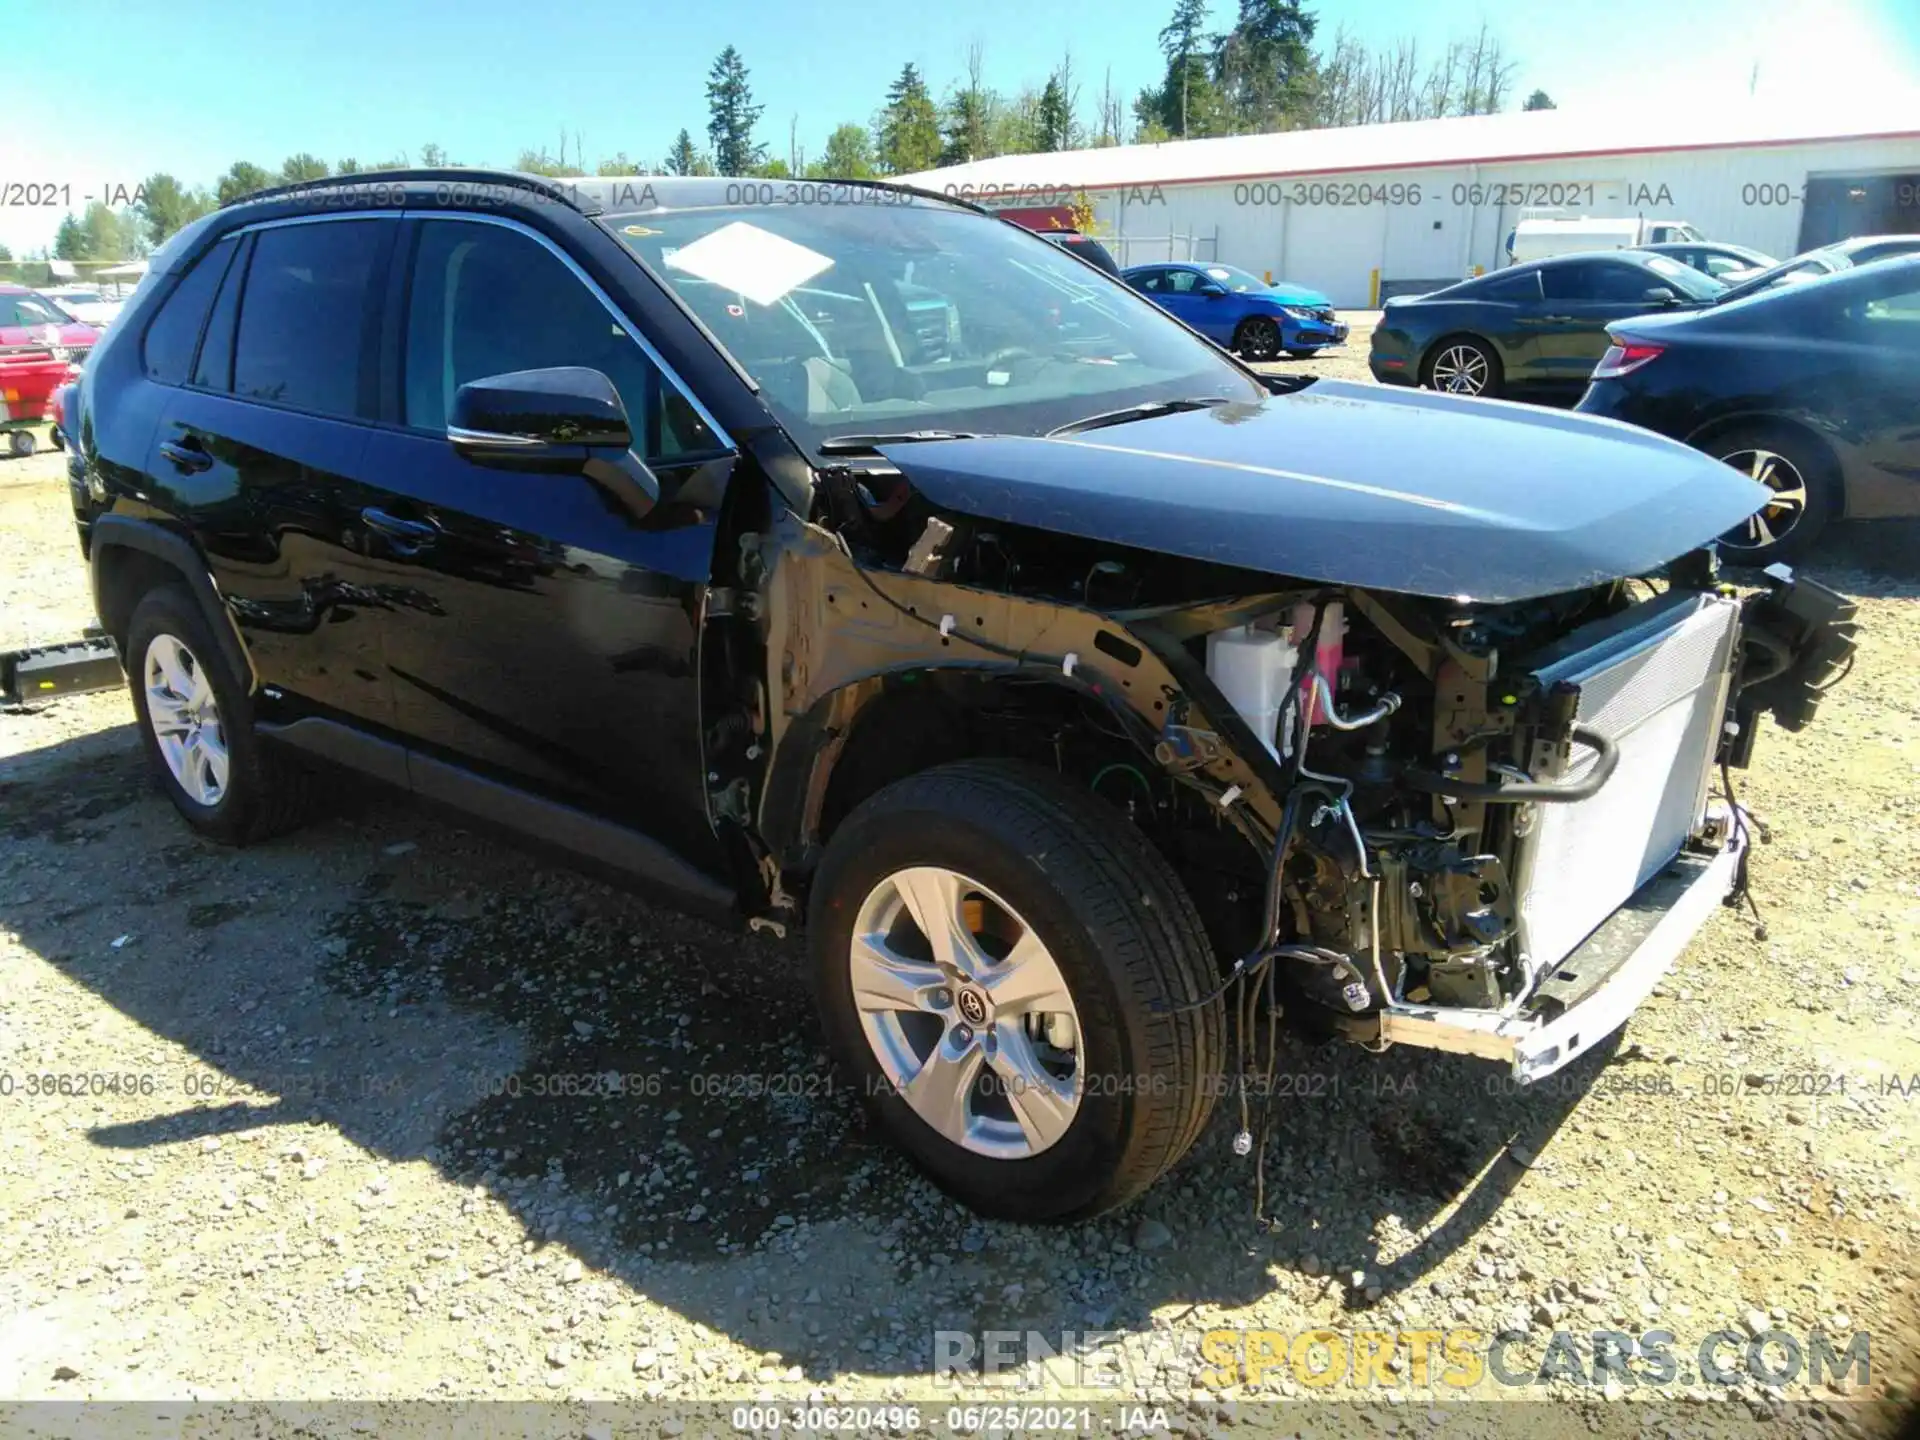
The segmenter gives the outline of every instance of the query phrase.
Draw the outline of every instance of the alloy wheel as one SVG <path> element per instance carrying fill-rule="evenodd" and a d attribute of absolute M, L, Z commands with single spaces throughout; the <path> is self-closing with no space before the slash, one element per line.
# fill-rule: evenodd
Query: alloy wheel
<path fill-rule="evenodd" d="M 204 667 L 185 644 L 171 634 L 157 634 L 146 649 L 143 680 L 148 721 L 170 773 L 188 797 L 201 806 L 216 806 L 227 792 L 230 759 L 219 709 Z"/>
<path fill-rule="evenodd" d="M 1490 368 L 1486 355 L 1476 346 L 1461 344 L 1448 347 L 1434 361 L 1431 371 L 1432 388 L 1458 394 L 1479 395 L 1486 390 L 1490 376 Z"/>
<path fill-rule="evenodd" d="M 863 1033 L 888 1084 L 925 1123 L 954 1144 L 991 1158 L 1024 1159 L 1048 1149 L 1067 1133 L 1078 1111 L 1084 1088 L 1079 1017 L 1061 970 L 1039 936 L 1017 913 L 982 885 L 952 870 L 929 866 L 899 870 L 878 883 L 861 906 L 853 928 L 849 961 L 854 1002 Z"/>
<path fill-rule="evenodd" d="M 1721 460 L 1769 489 L 1773 498 L 1742 525 L 1723 538 L 1721 544 L 1730 550 L 1758 550 L 1782 543 L 1807 514 L 1808 492 L 1805 477 L 1787 457 L 1757 446 L 1720 456 Z"/>
<path fill-rule="evenodd" d="M 1243 357 L 1252 362 L 1265 362 L 1275 359 L 1280 349 L 1281 337 L 1279 328 L 1273 321 L 1257 318 L 1248 321 L 1242 329 L 1240 340 L 1240 350 Z"/>

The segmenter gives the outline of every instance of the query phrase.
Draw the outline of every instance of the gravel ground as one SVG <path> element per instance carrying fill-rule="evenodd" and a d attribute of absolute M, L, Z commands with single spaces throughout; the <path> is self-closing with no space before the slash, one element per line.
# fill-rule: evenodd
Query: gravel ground
<path fill-rule="evenodd" d="M 1684 1413 L 1748 1415 L 1793 1401 L 1796 1430 L 1865 1423 L 1843 1400 L 1911 1394 L 1915 1379 L 1920 831 L 1920 531 L 1842 526 L 1810 569 L 1861 601 L 1860 661 L 1805 735 L 1766 734 L 1742 792 L 1771 831 L 1752 864 L 1767 936 L 1736 912 L 1719 913 L 1614 1046 L 1524 1094 L 1482 1064 L 1400 1048 L 1382 1056 L 1282 1042 L 1283 1093 L 1263 1163 L 1270 1227 L 1253 1217 L 1253 1162 L 1233 1155 L 1227 1104 L 1188 1162 L 1130 1210 L 1069 1230 L 1032 1230 L 974 1220 L 910 1173 L 829 1077 L 795 953 L 675 915 L 381 796 L 349 792 L 298 836 L 237 854 L 196 841 L 145 781 L 124 693 L 81 696 L 0 718 L 0 1244 L 0 1398 L 701 1400 L 1135 1398 L 1196 1433 L 1238 1400 L 1383 1393 L 1304 1389 L 1284 1366 L 1254 1385 L 1212 1386 L 1199 1337 L 1219 1329 L 1518 1329 L 1508 1367 L 1536 1364 L 1555 1332 L 1673 1330 L 1681 1373 L 1662 1394 L 1741 1403 Z M 57 455 L 0 464 L 0 646 L 62 639 L 92 619 Z M 935 1378 L 936 1330 L 1118 1331 L 1118 1391 L 1051 1361 L 1034 1389 L 1011 1392 Z M 1700 1338 L 1720 1329 L 1872 1336 L 1870 1384 L 1711 1385 L 1692 1363 Z M 1612 1387 L 1500 1387 L 1485 1378 L 1473 1396 L 1577 1399 L 1593 1429 L 1613 1428 Z M 1394 1393 L 1423 1402 L 1445 1392 L 1399 1358 Z M 1364 373 L 1365 333 L 1321 369 Z M 579 1093 L 609 1071 L 632 1077 L 625 1094 Z M 42 1075 L 73 1077 L 81 1094 L 34 1093 Z"/>

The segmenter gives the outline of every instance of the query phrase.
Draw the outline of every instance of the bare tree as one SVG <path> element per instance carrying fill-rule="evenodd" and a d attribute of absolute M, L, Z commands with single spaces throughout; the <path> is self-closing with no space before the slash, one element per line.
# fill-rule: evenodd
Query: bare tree
<path fill-rule="evenodd" d="M 1500 41 L 1484 22 L 1478 33 L 1464 50 L 1462 65 L 1463 72 L 1458 107 L 1454 114 L 1495 114 L 1505 102 L 1517 67 L 1516 63 L 1507 59 Z"/>
<path fill-rule="evenodd" d="M 1066 109 L 1066 148 L 1077 148 L 1084 137 L 1084 131 L 1078 120 L 1079 108 L 1080 86 L 1075 79 L 1070 47 L 1064 54 L 1062 61 L 1055 74 Z"/>
<path fill-rule="evenodd" d="M 1312 114 L 1315 125 L 1345 126 L 1497 112 L 1507 101 L 1517 67 L 1486 25 L 1471 40 L 1454 40 L 1423 69 L 1417 41 L 1409 37 L 1369 51 L 1343 26 L 1321 59 Z"/>
<path fill-rule="evenodd" d="M 1098 132 L 1094 142 L 1097 147 L 1117 146 L 1122 143 L 1123 103 L 1119 94 L 1114 88 L 1110 65 L 1106 70 L 1098 105 Z"/>

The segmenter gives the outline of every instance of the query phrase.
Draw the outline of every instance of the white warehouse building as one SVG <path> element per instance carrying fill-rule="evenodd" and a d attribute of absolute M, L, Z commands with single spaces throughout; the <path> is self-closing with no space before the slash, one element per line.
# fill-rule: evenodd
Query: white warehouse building
<path fill-rule="evenodd" d="M 1032 224 L 1065 223 L 1072 207 L 1092 207 L 1092 230 L 1125 266 L 1167 259 L 1215 260 L 1321 290 L 1339 307 L 1373 306 L 1387 295 L 1425 290 L 1508 263 L 1508 239 L 1523 217 L 1586 217 L 1686 221 L 1704 235 L 1782 256 L 1857 234 L 1920 232 L 1920 98 L 1886 96 L 1864 109 L 1833 103 L 1820 115 L 1792 117 L 1740 103 L 1689 112 L 1643 107 L 1601 113 L 1549 110 L 1000 157 L 903 177 L 907 182 L 973 200 Z"/>

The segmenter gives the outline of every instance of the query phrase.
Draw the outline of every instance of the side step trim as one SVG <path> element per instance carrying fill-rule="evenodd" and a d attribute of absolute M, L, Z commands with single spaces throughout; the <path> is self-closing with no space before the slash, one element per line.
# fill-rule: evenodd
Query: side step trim
<path fill-rule="evenodd" d="M 1589 994 L 1549 1021 L 1532 1015 L 1403 1005 L 1380 1014 L 1380 1037 L 1392 1042 L 1508 1062 L 1514 1078 L 1525 1084 L 1556 1072 L 1616 1031 L 1645 999 L 1732 889 L 1744 848 L 1739 827 L 1729 826 L 1726 845 L 1712 858 L 1682 855 L 1555 967 L 1556 971 L 1609 964 L 1609 953 L 1624 943 L 1634 947 Z M 1657 898 L 1665 907 L 1650 915 L 1647 900 Z M 1684 878 L 1684 887 L 1675 891 L 1674 866 Z"/>
<path fill-rule="evenodd" d="M 736 892 L 645 833 L 322 717 L 309 716 L 285 724 L 257 723 L 258 733 L 318 758 L 352 768 L 375 778 L 590 863 L 602 865 L 673 894 L 689 906 L 720 916 L 733 917 Z"/>

